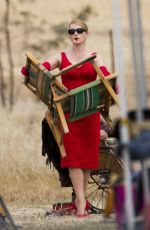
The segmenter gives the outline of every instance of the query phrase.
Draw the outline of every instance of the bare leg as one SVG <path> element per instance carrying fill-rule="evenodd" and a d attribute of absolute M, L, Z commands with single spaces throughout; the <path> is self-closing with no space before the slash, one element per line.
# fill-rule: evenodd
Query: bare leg
<path fill-rule="evenodd" d="M 85 210 L 85 205 L 86 201 L 85 201 L 84 184 L 84 174 L 82 169 L 78 168 L 69 168 L 69 173 L 73 186 L 73 187 L 75 191 L 76 197 L 75 201 L 77 209 L 77 214 L 84 214 Z"/>

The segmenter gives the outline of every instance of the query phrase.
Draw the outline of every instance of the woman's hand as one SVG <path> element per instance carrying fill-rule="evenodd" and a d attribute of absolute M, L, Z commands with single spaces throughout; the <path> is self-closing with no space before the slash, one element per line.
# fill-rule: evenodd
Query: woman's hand
<path fill-rule="evenodd" d="M 115 87 L 115 93 L 118 95 L 120 91 L 120 89 L 119 84 L 116 84 Z"/>
<path fill-rule="evenodd" d="M 106 132 L 104 130 L 100 130 L 100 139 L 104 141 L 108 138 L 108 136 Z"/>

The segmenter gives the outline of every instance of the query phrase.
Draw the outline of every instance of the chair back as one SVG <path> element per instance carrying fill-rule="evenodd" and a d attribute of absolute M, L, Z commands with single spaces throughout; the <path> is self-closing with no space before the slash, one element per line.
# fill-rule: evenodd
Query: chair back
<path fill-rule="evenodd" d="M 33 57 L 32 55 L 28 54 L 27 57 L 27 65 L 26 63 L 27 70 L 29 74 L 28 76 L 24 78 L 24 83 L 31 91 L 39 96 L 46 105 L 48 105 L 50 104 L 50 100 L 52 93 L 50 87 L 50 77 L 51 73 L 44 68 L 38 61 L 38 60 Z"/>

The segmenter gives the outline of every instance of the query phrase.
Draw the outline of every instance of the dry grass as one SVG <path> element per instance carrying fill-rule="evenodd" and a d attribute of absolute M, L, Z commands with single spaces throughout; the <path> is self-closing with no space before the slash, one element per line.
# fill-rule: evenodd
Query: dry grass
<path fill-rule="evenodd" d="M 59 180 L 56 171 L 51 170 L 45 164 L 46 157 L 42 157 L 41 152 L 41 122 L 44 116 L 44 108 L 40 102 L 33 101 L 19 102 L 11 113 L 1 108 L 0 127 L 1 127 L 0 140 L 1 145 L 0 164 L 0 192 L 8 202 L 18 203 L 19 204 L 44 202 L 57 202 L 63 199 L 70 199 L 69 190 L 68 190 L 68 198 L 66 192 L 61 189 L 60 188 Z"/>

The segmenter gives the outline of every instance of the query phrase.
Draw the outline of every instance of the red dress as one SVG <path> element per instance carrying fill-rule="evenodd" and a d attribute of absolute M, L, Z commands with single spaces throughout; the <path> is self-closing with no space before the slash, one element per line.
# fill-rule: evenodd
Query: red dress
<path fill-rule="evenodd" d="M 99 169 L 99 155 L 100 133 L 100 116 L 99 112 L 96 113 L 91 115 L 73 122 L 68 122 L 69 133 L 64 135 L 64 144 L 67 155 L 66 157 L 61 159 L 61 167 L 70 167 L 88 169 Z M 68 89 L 72 89 L 88 83 L 95 80 L 97 75 L 95 70 L 90 62 L 86 62 L 86 63 L 69 71 L 61 76 L 62 78 L 62 82 Z M 60 55 L 62 55 L 62 60 L 60 69 L 63 69 L 71 64 L 67 58 L 64 52 Z"/>

